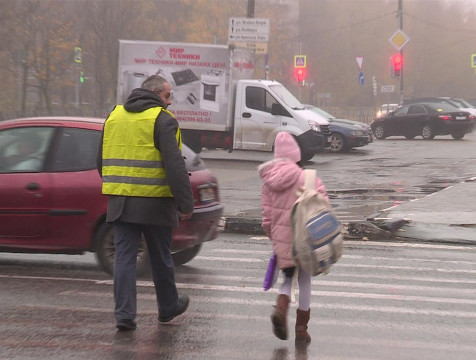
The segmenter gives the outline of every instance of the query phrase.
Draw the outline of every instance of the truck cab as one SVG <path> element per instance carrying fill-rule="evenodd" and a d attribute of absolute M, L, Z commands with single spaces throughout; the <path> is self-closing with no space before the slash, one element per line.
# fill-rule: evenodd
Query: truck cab
<path fill-rule="evenodd" d="M 330 127 L 328 120 L 307 109 L 279 82 L 267 80 L 239 80 L 236 84 L 235 90 L 234 129 L 234 149 L 243 149 L 269 151 L 273 151 L 274 140 L 278 132 L 285 131 L 294 135 L 301 149 L 301 156 L 304 161 L 311 159 L 315 153 L 329 145 Z"/>

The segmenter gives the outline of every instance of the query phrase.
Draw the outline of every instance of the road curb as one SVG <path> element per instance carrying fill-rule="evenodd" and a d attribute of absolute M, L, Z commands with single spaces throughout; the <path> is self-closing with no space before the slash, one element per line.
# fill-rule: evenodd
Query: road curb
<path fill-rule="evenodd" d="M 341 222 L 344 229 L 344 237 L 350 239 L 377 240 L 375 239 L 385 240 L 392 239 L 395 237 L 393 232 L 380 228 L 368 221 L 357 221 L 353 222 Z M 261 226 L 261 218 L 252 217 L 226 216 L 223 219 L 223 232 L 228 233 L 233 233 L 251 235 L 257 235 L 264 236 L 265 234 Z"/>
<path fill-rule="evenodd" d="M 383 222 L 376 219 L 369 219 L 364 221 L 358 221 L 342 222 L 344 239 L 348 240 L 359 241 L 390 241 L 429 243 L 460 245 L 476 245 L 476 241 L 463 238 L 438 237 L 435 231 L 423 235 L 418 233 L 423 231 L 426 226 L 423 224 L 415 225 L 417 224 L 401 219 L 395 219 Z M 247 235 L 265 236 L 264 232 L 261 227 L 261 218 L 237 216 L 222 217 L 222 232 Z M 417 227 L 417 233 L 408 231 L 416 225 Z"/>

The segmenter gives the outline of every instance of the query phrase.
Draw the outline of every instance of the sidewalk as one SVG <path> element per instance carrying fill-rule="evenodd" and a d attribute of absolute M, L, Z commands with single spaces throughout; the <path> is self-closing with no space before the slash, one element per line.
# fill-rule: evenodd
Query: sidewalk
<path fill-rule="evenodd" d="M 476 244 L 476 177 L 449 187 L 436 193 L 383 210 L 377 215 L 365 222 L 347 223 L 343 224 L 348 237 L 355 239 L 364 238 L 376 240 L 391 239 L 412 240 L 449 243 L 457 243 Z M 256 212 L 250 216 L 225 215 L 225 231 L 252 234 L 263 234 L 260 225 L 260 214 Z"/>
<path fill-rule="evenodd" d="M 426 241 L 437 241 L 453 243 L 463 243 L 476 244 L 476 176 L 464 182 L 451 186 L 440 191 L 426 196 L 422 198 L 410 201 L 384 210 L 370 222 L 377 224 L 387 221 L 391 222 L 395 222 L 401 219 L 409 222 L 402 226 L 396 231 L 395 235 L 403 239 L 416 239 Z"/>

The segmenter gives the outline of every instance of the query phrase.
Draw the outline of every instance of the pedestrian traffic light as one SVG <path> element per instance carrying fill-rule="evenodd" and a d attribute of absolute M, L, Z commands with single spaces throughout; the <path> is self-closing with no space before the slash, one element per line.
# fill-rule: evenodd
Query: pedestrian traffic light
<path fill-rule="evenodd" d="M 84 75 L 84 74 L 81 70 L 79 78 L 80 82 L 80 83 L 84 83 L 85 80 Z"/>
<path fill-rule="evenodd" d="M 402 68 L 403 62 L 403 58 L 401 54 L 399 53 L 395 53 L 391 58 L 391 76 L 394 77 L 400 77 L 401 75 Z"/>
<path fill-rule="evenodd" d="M 299 85 L 305 85 L 306 75 L 306 68 L 302 67 L 298 68 L 295 68 L 295 76 Z"/>

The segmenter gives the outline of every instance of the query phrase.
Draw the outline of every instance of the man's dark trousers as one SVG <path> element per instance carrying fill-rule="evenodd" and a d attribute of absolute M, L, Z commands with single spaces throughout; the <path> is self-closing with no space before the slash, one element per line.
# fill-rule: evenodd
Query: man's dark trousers
<path fill-rule="evenodd" d="M 173 228 L 153 225 L 129 223 L 115 221 L 114 226 L 115 259 L 114 270 L 114 282 L 115 316 L 116 321 L 127 319 L 134 320 L 137 312 L 136 271 L 136 260 L 142 232 L 146 240 L 149 253 L 152 274 L 157 298 L 159 313 L 166 314 L 172 314 L 176 311 L 178 298 L 174 275 L 174 266 L 170 251 L 170 246 L 172 239 Z"/>

